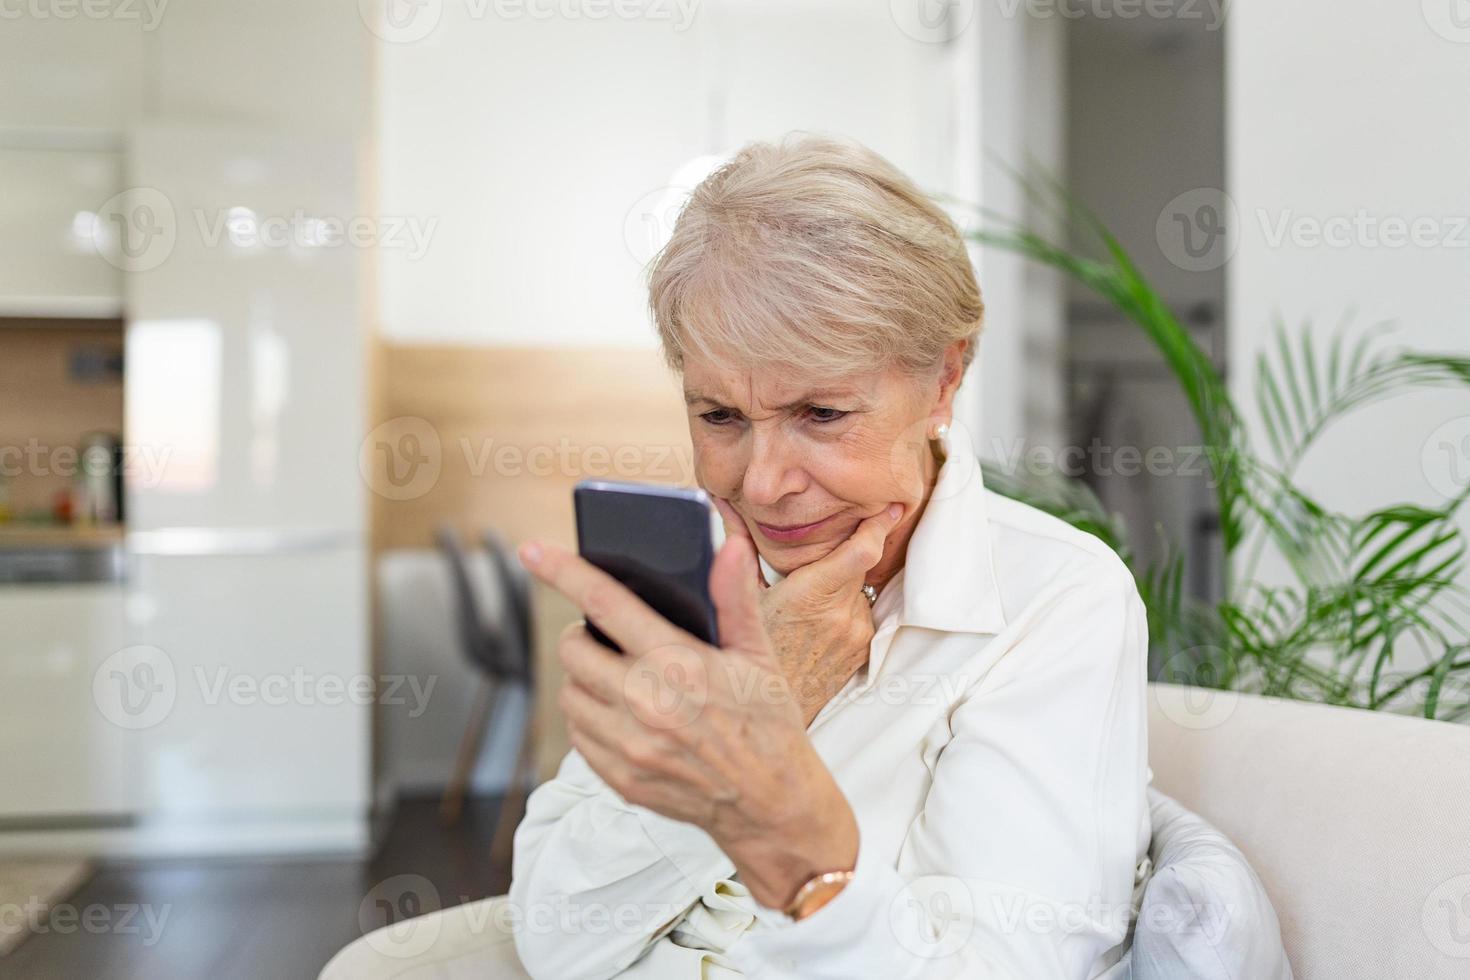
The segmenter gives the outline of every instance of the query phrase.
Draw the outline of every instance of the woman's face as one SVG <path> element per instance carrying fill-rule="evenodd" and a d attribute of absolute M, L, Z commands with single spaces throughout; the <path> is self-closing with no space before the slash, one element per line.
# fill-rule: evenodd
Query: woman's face
<path fill-rule="evenodd" d="M 936 468 L 927 438 L 933 425 L 951 418 L 953 392 L 959 381 L 961 341 L 932 380 L 914 377 L 894 368 L 836 378 L 811 376 L 796 369 L 784 372 L 721 368 L 691 352 L 685 355 L 683 378 L 697 479 L 710 494 L 726 499 L 747 525 L 762 557 L 783 576 L 828 554 L 850 535 L 860 522 L 899 501 L 906 513 L 892 533 L 881 565 L 893 561 L 896 543 L 905 546 Z"/>

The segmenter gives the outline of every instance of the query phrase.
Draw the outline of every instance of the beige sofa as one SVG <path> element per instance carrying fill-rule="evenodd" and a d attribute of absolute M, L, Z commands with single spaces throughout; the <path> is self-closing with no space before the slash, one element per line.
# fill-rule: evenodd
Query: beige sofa
<path fill-rule="evenodd" d="M 1360 711 L 1158 684 L 1150 686 L 1150 759 L 1154 786 L 1210 820 L 1238 845 L 1262 879 L 1279 916 L 1283 940 L 1298 980 L 1459 980 L 1470 976 L 1470 727 Z M 497 920 L 499 898 L 441 911 L 369 934 L 341 951 L 321 973 L 322 980 L 440 980 L 526 977 L 517 960 L 512 937 Z"/>

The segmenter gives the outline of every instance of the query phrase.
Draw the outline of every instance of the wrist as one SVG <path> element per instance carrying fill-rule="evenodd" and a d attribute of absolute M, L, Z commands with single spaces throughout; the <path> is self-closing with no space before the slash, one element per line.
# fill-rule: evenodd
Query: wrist
<path fill-rule="evenodd" d="M 855 869 L 859 845 L 859 827 L 850 805 L 834 783 L 823 799 L 802 809 L 799 814 L 768 833 L 742 841 L 725 848 L 739 875 L 757 901 L 766 907 L 784 911 L 802 888 L 815 877 L 827 872 L 850 871 Z"/>

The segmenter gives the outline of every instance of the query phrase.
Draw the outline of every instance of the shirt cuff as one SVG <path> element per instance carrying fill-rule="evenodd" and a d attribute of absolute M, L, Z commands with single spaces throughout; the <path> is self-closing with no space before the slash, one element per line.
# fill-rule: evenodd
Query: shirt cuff
<path fill-rule="evenodd" d="M 855 976 L 897 976 L 913 965 L 894 932 L 892 909 L 906 886 L 899 874 L 860 840 L 859 852 L 852 879 L 834 898 L 799 922 L 778 911 L 760 917 L 770 928 L 748 933 L 726 953 L 747 977 L 756 980 L 849 980 Z"/>
<path fill-rule="evenodd" d="M 692 824 L 670 818 L 643 807 L 633 807 L 645 832 L 659 850 L 695 888 L 702 890 L 714 881 L 731 876 L 735 870 L 735 865 L 704 830 Z"/>

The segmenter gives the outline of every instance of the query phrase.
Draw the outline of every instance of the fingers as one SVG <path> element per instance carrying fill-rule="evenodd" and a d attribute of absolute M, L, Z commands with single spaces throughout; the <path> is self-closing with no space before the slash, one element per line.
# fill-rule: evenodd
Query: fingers
<path fill-rule="evenodd" d="M 578 724 L 568 724 L 568 735 L 571 746 L 579 752 L 592 770 L 607 785 L 615 791 L 627 781 L 630 769 L 627 763 L 614 746 L 598 738 L 589 727 Z"/>
<path fill-rule="evenodd" d="M 715 559 L 710 578 L 711 597 L 716 607 L 721 648 L 764 652 L 768 643 L 760 610 L 759 586 L 754 569 L 756 565 L 754 544 L 749 537 L 728 537 Z"/>
<path fill-rule="evenodd" d="M 588 694 L 605 704 L 614 705 L 622 698 L 626 674 L 632 661 L 626 656 L 610 650 L 591 636 L 583 622 L 571 624 L 562 634 L 557 649 L 559 659 L 566 675 Z"/>
<path fill-rule="evenodd" d="M 561 593 L 581 609 L 585 616 L 627 652 L 637 654 L 664 644 L 698 642 L 652 609 L 624 585 L 577 554 L 547 543 L 532 541 L 522 545 L 518 552 L 522 562 L 539 580 Z"/>
<path fill-rule="evenodd" d="M 828 555 L 806 568 L 821 576 L 823 584 L 835 592 L 860 585 L 863 577 L 882 557 L 887 536 L 901 519 L 905 505 L 894 503 L 879 513 L 862 521 L 850 536 Z"/>
<path fill-rule="evenodd" d="M 597 697 L 569 678 L 562 685 L 558 695 L 558 704 L 569 725 L 585 729 L 595 740 L 612 748 L 616 745 L 618 732 L 626 729 L 627 714 Z"/>

